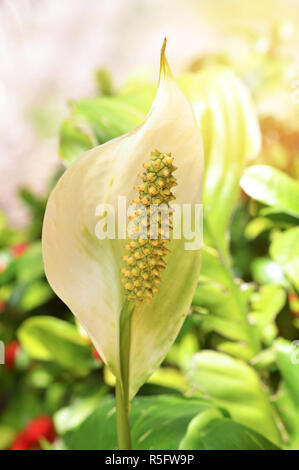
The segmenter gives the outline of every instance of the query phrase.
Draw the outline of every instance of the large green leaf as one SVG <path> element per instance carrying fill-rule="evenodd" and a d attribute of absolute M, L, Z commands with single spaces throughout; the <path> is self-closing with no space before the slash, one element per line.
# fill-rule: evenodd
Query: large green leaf
<path fill-rule="evenodd" d="M 282 419 L 287 429 L 289 436 L 289 442 L 286 444 L 293 449 L 298 449 L 299 445 L 299 343 L 295 342 L 292 344 L 288 341 L 280 337 L 274 344 L 274 348 L 277 356 L 277 362 L 282 378 L 281 386 L 276 398 L 276 405 L 278 408 Z"/>
<path fill-rule="evenodd" d="M 269 206 L 275 206 L 275 210 L 285 213 L 299 217 L 299 184 L 294 180 L 279 170 L 266 165 L 256 165 L 246 169 L 241 180 L 241 186 L 246 193 L 253 198 Z"/>
<path fill-rule="evenodd" d="M 295 227 L 283 232 L 276 236 L 271 244 L 270 249 L 270 254 L 273 259 L 281 265 L 286 275 L 291 281 L 299 292 L 299 227 Z"/>
<path fill-rule="evenodd" d="M 35 316 L 24 321 L 18 331 L 18 336 L 21 343 L 24 348 L 32 358 L 44 361 L 50 361 L 70 370 L 76 374 L 82 375 L 87 374 L 93 365 L 93 359 L 91 353 L 90 347 L 82 337 L 80 336 L 76 327 L 65 321 L 49 316 Z"/>
<path fill-rule="evenodd" d="M 278 447 L 271 442 L 262 435 L 245 426 L 219 415 L 219 410 L 211 409 L 194 418 L 189 425 L 186 435 L 180 445 L 180 449 L 193 450 L 278 450 Z"/>
<path fill-rule="evenodd" d="M 173 396 L 162 395 L 154 397 L 138 397 L 133 400 L 131 410 L 131 423 L 133 450 L 169 450 L 184 449 L 191 450 L 218 449 L 255 450 L 278 449 L 275 445 L 263 436 L 250 429 L 223 416 L 222 412 L 205 401 L 196 399 L 189 399 Z M 69 446 L 71 450 L 117 449 L 115 410 L 114 400 L 110 397 L 106 397 L 97 408 L 82 424 L 73 434 Z"/>
<path fill-rule="evenodd" d="M 103 397 L 106 391 L 106 387 L 101 387 L 96 393 L 92 393 L 85 397 L 77 397 L 70 405 L 60 409 L 55 413 L 54 418 L 55 428 L 59 434 L 63 434 L 78 427 L 97 407 L 99 402 Z"/>
<path fill-rule="evenodd" d="M 202 351 L 194 356 L 193 363 L 188 376 L 195 395 L 197 392 L 202 393 L 210 397 L 213 402 L 218 406 L 228 410 L 233 420 L 245 425 L 258 432 L 262 429 L 265 436 L 274 443 L 280 444 L 280 435 L 274 419 L 272 409 L 267 395 L 264 390 L 254 369 L 240 360 L 233 359 L 225 354 L 213 351 Z"/>
<path fill-rule="evenodd" d="M 154 450 L 163 449 L 169 450 L 178 448 L 190 422 L 195 416 L 211 407 L 207 401 L 196 399 L 187 399 L 170 395 L 161 395 L 153 397 L 137 397 L 132 401 L 130 418 L 132 435 L 133 449 L 150 449 Z M 108 450 L 117 448 L 116 424 L 115 411 L 115 401 L 111 398 L 107 397 L 79 428 L 73 435 L 70 444 L 70 449 L 75 450 L 81 449 L 85 450 L 90 449 L 103 449 Z"/>
<path fill-rule="evenodd" d="M 160 396 L 152 405 L 148 407 L 141 401 L 139 404 L 139 410 L 134 411 L 137 415 L 132 430 L 133 447 L 140 450 L 149 449 L 157 450 L 162 449 L 178 449 L 180 442 L 184 435 L 188 425 L 193 417 L 211 407 L 209 403 L 202 400 L 188 399 L 171 396 L 166 397 Z"/>

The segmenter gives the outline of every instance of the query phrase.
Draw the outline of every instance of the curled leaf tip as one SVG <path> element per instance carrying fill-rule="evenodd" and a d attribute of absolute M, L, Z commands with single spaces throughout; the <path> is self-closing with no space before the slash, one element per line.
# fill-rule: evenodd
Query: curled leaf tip
<path fill-rule="evenodd" d="M 163 77 L 167 76 L 167 75 L 172 77 L 172 73 L 166 57 L 165 52 L 167 43 L 167 39 L 165 36 L 164 38 L 161 50 L 160 61 L 160 80 L 162 76 Z"/>

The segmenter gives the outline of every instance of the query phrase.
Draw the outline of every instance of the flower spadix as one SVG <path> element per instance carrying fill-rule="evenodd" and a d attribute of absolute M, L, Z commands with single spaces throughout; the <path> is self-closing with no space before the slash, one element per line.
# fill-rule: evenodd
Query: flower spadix
<path fill-rule="evenodd" d="M 164 42 L 161 54 L 160 78 L 156 97 L 144 123 L 131 132 L 95 148 L 83 155 L 68 168 L 54 189 L 48 201 L 43 228 L 43 252 L 46 275 L 53 289 L 72 311 L 91 338 L 104 361 L 118 379 L 121 375 L 119 342 L 120 332 L 120 317 L 124 304 L 129 301 L 134 305 L 131 322 L 130 367 L 130 397 L 134 395 L 139 388 L 160 364 L 174 340 L 186 316 L 199 275 L 200 265 L 200 249 L 186 250 L 183 230 L 180 238 L 170 237 L 163 239 L 160 221 L 158 225 L 158 238 L 130 238 L 128 232 L 125 239 L 119 237 L 118 226 L 115 231 L 115 238 L 100 239 L 96 236 L 97 208 L 101 203 L 110 204 L 119 220 L 119 196 L 125 197 L 128 204 L 141 202 L 148 209 L 153 204 L 170 206 L 172 201 L 179 205 L 188 204 L 192 206 L 201 202 L 201 193 L 203 166 L 203 155 L 200 129 L 196 123 L 191 106 L 183 93 L 176 84 L 166 59 Z"/>
<path fill-rule="evenodd" d="M 166 268 L 166 263 L 163 258 L 170 251 L 165 245 L 169 240 L 169 229 L 173 227 L 171 222 L 172 210 L 168 204 L 175 198 L 170 188 L 177 185 L 176 179 L 173 175 L 173 171 L 177 169 L 173 164 L 174 158 L 170 154 L 164 154 L 156 151 L 151 153 L 151 158 L 149 162 L 144 163 L 145 172 L 139 175 L 143 182 L 134 188 L 139 192 L 139 197 L 133 201 L 136 208 L 135 214 L 130 218 L 140 223 L 144 227 L 145 237 L 139 237 L 135 240 L 130 241 L 125 247 L 130 253 L 123 258 L 127 266 L 121 270 L 124 275 L 122 281 L 127 292 L 128 299 L 131 300 L 150 302 L 152 297 L 158 290 L 158 286 L 161 282 L 160 271 Z M 151 239 L 151 221 L 156 214 L 157 221 L 156 236 Z M 166 228 L 163 224 L 162 216 L 159 210 L 162 207 L 168 210 L 168 218 Z M 143 214 L 138 208 L 142 204 L 145 209 Z"/>

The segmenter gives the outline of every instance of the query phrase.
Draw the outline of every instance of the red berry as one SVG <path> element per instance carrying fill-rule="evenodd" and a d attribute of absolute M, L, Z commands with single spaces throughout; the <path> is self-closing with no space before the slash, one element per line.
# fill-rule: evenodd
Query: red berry
<path fill-rule="evenodd" d="M 20 348 L 20 343 L 19 345 L 18 341 L 14 341 L 5 346 L 5 366 L 8 368 L 12 368 L 14 367 L 17 354 Z"/>
<path fill-rule="evenodd" d="M 27 251 L 28 247 L 28 243 L 26 242 L 22 242 L 22 243 L 15 245 L 11 248 L 11 252 L 13 257 L 17 258 L 20 257 Z"/>

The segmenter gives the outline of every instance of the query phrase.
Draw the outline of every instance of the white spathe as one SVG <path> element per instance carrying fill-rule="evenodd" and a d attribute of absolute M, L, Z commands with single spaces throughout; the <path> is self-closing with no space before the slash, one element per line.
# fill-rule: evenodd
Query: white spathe
<path fill-rule="evenodd" d="M 151 109 L 144 123 L 133 131 L 93 149 L 74 162 L 65 172 L 50 195 L 45 215 L 42 240 L 45 271 L 51 287 L 70 309 L 88 333 L 104 361 L 115 375 L 119 377 L 119 360 L 118 339 L 119 315 L 125 299 L 120 270 L 123 266 L 124 240 L 99 240 L 95 234 L 95 226 L 99 219 L 96 215 L 96 207 L 101 203 L 111 203 L 117 208 L 117 196 L 126 196 L 128 204 L 136 197 L 135 185 L 139 182 L 138 175 L 142 170 L 143 163 L 149 160 L 151 151 L 171 152 L 177 170 L 175 174 L 178 184 L 174 192 L 176 198 L 175 203 L 201 203 L 203 156 L 201 133 L 194 117 L 191 105 L 172 77 L 164 52 L 165 43 L 161 55 L 161 68 L 159 86 Z M 199 275 L 200 267 L 200 251 L 185 251 L 184 239 L 171 241 L 168 245 L 172 252 L 165 258 L 167 266 L 161 277 L 162 282 L 151 303 L 138 305 L 132 316 L 130 368 L 130 396 L 132 397 L 163 360 L 174 340 L 186 316 Z"/>

